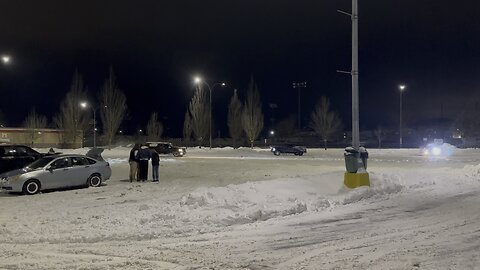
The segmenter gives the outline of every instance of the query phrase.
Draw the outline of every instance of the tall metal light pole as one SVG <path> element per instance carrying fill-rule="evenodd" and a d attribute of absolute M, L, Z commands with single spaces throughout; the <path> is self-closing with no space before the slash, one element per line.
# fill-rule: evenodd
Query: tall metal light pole
<path fill-rule="evenodd" d="M 399 85 L 400 99 L 399 98 L 400 103 L 399 118 L 399 146 L 401 149 L 403 144 L 402 133 L 402 113 L 403 109 L 402 96 L 403 91 L 407 88 L 406 87 L 405 85 Z"/>
<path fill-rule="evenodd" d="M 352 25 L 352 66 L 350 72 L 342 71 L 338 71 L 344 73 L 350 73 L 352 80 L 352 147 L 346 149 L 345 157 L 346 167 L 347 171 L 344 176 L 344 184 L 350 188 L 355 188 L 361 186 L 369 186 L 370 184 L 368 172 L 366 171 L 367 165 L 368 153 L 364 147 L 360 147 L 359 116 L 359 76 L 358 53 L 358 0 L 352 0 L 352 14 L 340 10 L 338 11 L 351 17 Z"/>
<path fill-rule="evenodd" d="M 93 147 L 96 148 L 96 107 L 95 109 L 92 105 L 91 108 L 93 112 Z M 90 105 L 86 102 L 81 102 L 80 105 L 82 108 L 86 108 Z"/>
<path fill-rule="evenodd" d="M 359 129 L 359 77 L 358 54 L 358 0 L 352 0 L 352 13 L 344 12 L 346 11 L 337 10 L 338 12 L 346 15 L 351 17 L 352 23 L 352 66 L 350 72 L 338 70 L 336 71 L 342 73 L 350 74 L 352 79 L 352 147 L 358 151 L 360 146 Z"/>
<path fill-rule="evenodd" d="M 203 80 L 199 77 L 195 77 L 194 79 L 194 83 L 198 85 L 201 83 L 204 83 L 207 87 L 209 90 L 209 102 L 210 106 L 209 111 L 209 147 L 211 150 L 212 146 L 212 91 L 215 87 L 216 86 L 223 86 L 227 85 L 223 82 L 218 82 L 213 84 L 212 87 L 205 81 Z"/>
<path fill-rule="evenodd" d="M 358 56 L 358 0 L 352 0 L 352 72 L 352 134 L 352 145 L 355 149 L 359 149 L 360 142 L 359 133 L 359 79 Z"/>
<path fill-rule="evenodd" d="M 298 121 L 297 119 L 298 124 L 298 128 L 300 131 L 301 127 L 301 97 L 300 90 L 307 87 L 307 83 L 305 82 L 297 82 L 293 83 L 293 89 L 298 89 Z"/>

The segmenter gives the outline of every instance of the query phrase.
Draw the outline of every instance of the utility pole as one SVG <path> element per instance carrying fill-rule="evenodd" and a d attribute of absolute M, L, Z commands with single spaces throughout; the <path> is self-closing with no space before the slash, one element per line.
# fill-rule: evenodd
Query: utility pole
<path fill-rule="evenodd" d="M 358 0 L 352 0 L 352 14 L 341 10 L 336 10 L 340 13 L 351 17 L 352 23 L 352 66 L 350 72 L 346 71 L 338 70 L 336 71 L 340 73 L 350 74 L 352 79 L 352 147 L 358 151 L 360 146 L 359 129 L 359 79 L 358 56 Z"/>
<path fill-rule="evenodd" d="M 297 121 L 298 125 L 298 129 L 301 130 L 301 97 L 300 90 L 307 87 L 307 83 L 305 82 L 295 82 L 292 84 L 294 89 L 298 89 L 298 119 Z"/>
<path fill-rule="evenodd" d="M 352 0 L 352 10 L 351 14 L 347 12 L 338 10 L 338 12 L 350 16 L 352 23 L 352 66 L 350 72 L 344 71 L 337 71 L 343 73 L 350 73 L 352 81 L 352 147 L 347 147 L 344 155 L 347 171 L 344 176 L 344 184 L 350 188 L 355 188 L 361 186 L 369 186 L 370 184 L 368 172 L 366 172 L 367 166 L 368 153 L 364 147 L 360 147 L 359 116 L 359 76 L 358 53 L 358 0 Z"/>
<path fill-rule="evenodd" d="M 360 142 L 359 133 L 359 79 L 358 56 L 358 0 L 352 0 L 352 72 L 352 134 L 352 145 L 355 149 L 359 149 Z"/>

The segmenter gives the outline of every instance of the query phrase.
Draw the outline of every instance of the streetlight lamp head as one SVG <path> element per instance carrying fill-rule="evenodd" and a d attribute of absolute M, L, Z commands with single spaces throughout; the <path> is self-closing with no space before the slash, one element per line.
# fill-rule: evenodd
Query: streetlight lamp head
<path fill-rule="evenodd" d="M 86 103 L 88 102 L 81 102 L 80 105 L 82 108 L 86 108 L 88 104 Z"/>
<path fill-rule="evenodd" d="M 9 64 L 11 60 L 10 56 L 6 55 L 3 55 L 1 58 L 2 62 L 5 64 Z"/>
<path fill-rule="evenodd" d="M 400 85 L 399 88 L 401 91 L 405 90 L 406 88 L 406 86 L 404 85 Z"/>
<path fill-rule="evenodd" d="M 197 84 L 198 84 L 202 81 L 200 77 L 199 78 L 198 76 L 194 78 L 194 83 Z"/>
<path fill-rule="evenodd" d="M 224 86 L 222 87 L 226 86 L 226 83 L 222 82 L 221 85 L 222 86 Z"/>

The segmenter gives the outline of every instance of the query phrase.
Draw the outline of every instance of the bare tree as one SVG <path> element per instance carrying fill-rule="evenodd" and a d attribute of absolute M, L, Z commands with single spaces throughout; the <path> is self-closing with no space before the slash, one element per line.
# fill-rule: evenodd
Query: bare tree
<path fill-rule="evenodd" d="M 378 144 L 378 148 L 381 148 L 382 142 L 383 139 L 385 135 L 384 132 L 383 127 L 380 125 L 378 125 L 376 129 L 373 132 L 376 138 L 377 138 Z"/>
<path fill-rule="evenodd" d="M 250 82 L 246 100 L 242 112 L 242 124 L 243 128 L 252 148 L 254 142 L 257 138 L 263 128 L 264 120 L 259 92 L 258 87 L 255 83 L 252 77 Z"/>
<path fill-rule="evenodd" d="M 70 89 L 65 98 L 62 102 L 60 107 L 60 111 L 58 115 L 54 117 L 54 122 L 58 128 L 63 129 L 63 143 L 69 145 L 71 144 L 76 145 L 81 136 L 82 131 L 88 128 L 88 112 L 81 109 L 79 102 L 86 99 L 86 92 L 82 77 L 77 71 L 75 71 Z"/>
<path fill-rule="evenodd" d="M 198 86 L 192 99 L 189 105 L 190 116 L 191 120 L 191 124 L 192 130 L 196 140 L 198 141 L 200 146 L 202 146 L 204 141 L 207 136 L 209 132 L 209 107 L 207 104 L 207 97 L 206 93 L 202 87 Z"/>
<path fill-rule="evenodd" d="M 189 145 L 192 134 L 192 122 L 188 108 L 187 111 L 185 113 L 184 123 L 183 130 L 183 137 L 187 147 Z"/>
<path fill-rule="evenodd" d="M 339 131 L 342 125 L 339 117 L 334 111 L 330 111 L 330 101 L 325 97 L 321 97 L 321 99 L 316 105 L 311 115 L 310 127 L 321 137 L 324 142 L 324 147 L 327 151 L 327 142 L 333 134 Z"/>
<path fill-rule="evenodd" d="M 100 94 L 100 115 L 101 117 L 104 135 L 110 149 L 115 135 L 120 126 L 121 123 L 125 117 L 127 107 L 126 102 L 126 98 L 123 92 L 117 86 L 115 77 L 112 66 L 110 67 L 109 76 L 105 81 Z"/>
<path fill-rule="evenodd" d="M 162 123 L 158 120 L 158 115 L 155 111 L 154 113 L 152 113 L 149 121 L 147 125 L 147 139 L 151 141 L 155 141 L 160 139 L 163 133 L 163 127 Z"/>
<path fill-rule="evenodd" d="M 229 104 L 228 111 L 228 117 L 227 122 L 229 130 L 230 135 L 233 140 L 233 147 L 237 147 L 236 143 L 241 137 L 243 132 L 242 121 L 242 105 L 238 97 L 237 93 L 237 89 L 235 89 L 234 94 L 231 99 Z"/>
<path fill-rule="evenodd" d="M 31 146 L 33 147 L 36 139 L 40 138 L 39 129 L 41 129 L 46 128 L 47 124 L 47 119 L 45 116 L 37 114 L 35 108 L 33 108 L 26 118 L 23 123 L 23 127 L 28 130 L 27 131 L 27 135 L 26 133 L 27 139 L 31 142 Z"/>

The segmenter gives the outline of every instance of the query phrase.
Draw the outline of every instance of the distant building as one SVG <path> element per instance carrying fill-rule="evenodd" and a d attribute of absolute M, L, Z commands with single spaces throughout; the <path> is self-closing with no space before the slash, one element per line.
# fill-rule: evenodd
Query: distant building
<path fill-rule="evenodd" d="M 64 131 L 59 129 L 37 129 L 15 128 L 10 128 L 0 127 L 0 143 L 21 144 L 41 148 L 53 147 L 58 148 L 79 148 L 83 147 L 83 131 L 78 131 L 76 142 L 64 142 Z"/>

